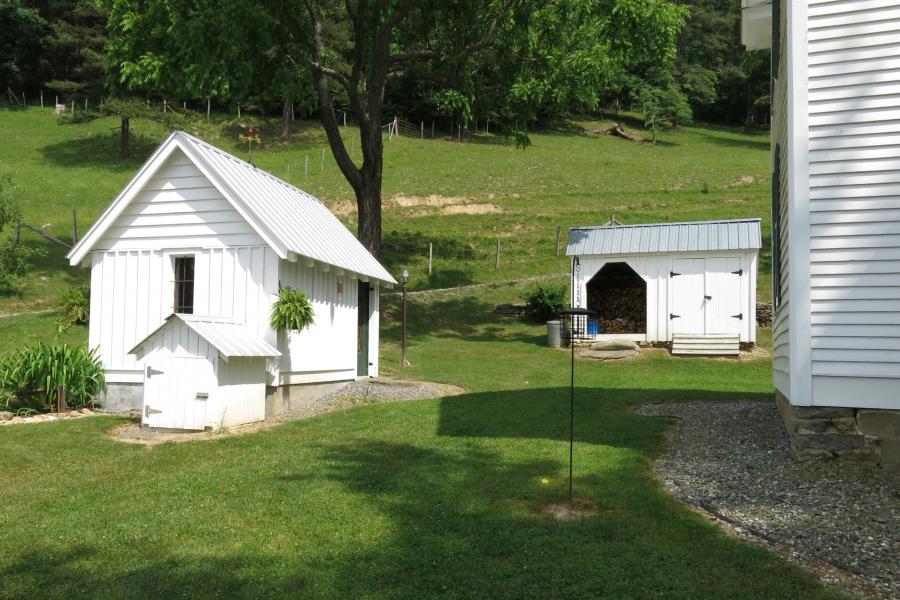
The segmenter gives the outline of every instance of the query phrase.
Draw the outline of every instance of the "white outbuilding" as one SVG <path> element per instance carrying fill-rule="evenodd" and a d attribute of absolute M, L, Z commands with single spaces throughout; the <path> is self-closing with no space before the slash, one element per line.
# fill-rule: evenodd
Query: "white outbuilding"
<path fill-rule="evenodd" d="M 264 418 L 320 394 L 337 383 L 378 375 L 379 291 L 397 282 L 320 201 L 278 178 L 189 134 L 177 131 L 168 136 L 67 257 L 72 264 L 91 268 L 89 346 L 98 350 L 109 386 L 100 403 L 107 408 L 142 411 L 144 425 L 177 429 L 199 429 L 231 426 Z M 278 332 L 270 327 L 271 308 L 282 286 L 306 291 L 314 312 L 314 323 L 304 331 Z"/>
<path fill-rule="evenodd" d="M 570 229 L 567 255 L 572 257 L 571 306 L 590 309 L 596 316 L 589 324 L 587 333 L 596 340 L 619 339 L 656 343 L 676 342 L 675 348 L 706 353 L 736 353 L 740 343 L 754 343 L 756 339 L 756 283 L 761 234 L 759 218 L 735 220 L 587 227 Z"/>

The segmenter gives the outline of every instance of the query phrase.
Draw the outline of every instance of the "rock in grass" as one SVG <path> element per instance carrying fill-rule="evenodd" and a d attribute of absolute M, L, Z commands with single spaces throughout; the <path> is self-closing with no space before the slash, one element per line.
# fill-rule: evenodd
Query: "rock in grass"
<path fill-rule="evenodd" d="M 640 353 L 636 350 L 611 350 L 607 351 L 593 350 L 588 350 L 580 353 L 578 356 L 582 358 L 587 358 L 599 360 L 615 360 L 629 358 L 636 356 Z"/>
<path fill-rule="evenodd" d="M 11 412 L 7 411 L 0 411 L 0 421 L 8 421 L 12 419 L 15 415 Z"/>
<path fill-rule="evenodd" d="M 638 351 L 638 346 L 635 341 L 627 340 L 610 340 L 608 341 L 603 341 L 593 342 L 590 346 L 590 351 Z"/>

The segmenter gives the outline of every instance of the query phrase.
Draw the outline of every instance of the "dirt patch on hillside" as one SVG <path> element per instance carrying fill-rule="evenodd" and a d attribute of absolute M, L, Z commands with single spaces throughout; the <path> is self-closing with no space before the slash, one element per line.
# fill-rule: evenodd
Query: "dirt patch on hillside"
<path fill-rule="evenodd" d="M 442 207 L 454 205 L 464 204 L 473 200 L 475 198 L 463 196 L 445 196 L 438 194 L 432 194 L 427 196 L 416 196 L 396 195 L 390 198 L 388 203 L 402 208 L 426 206 L 424 207 Z"/>
<path fill-rule="evenodd" d="M 470 204 L 446 206 L 439 211 L 444 215 L 456 215 L 463 214 L 474 215 L 493 214 L 502 212 L 502 209 L 497 205 L 490 203 L 486 203 L 484 204 Z"/>
<path fill-rule="evenodd" d="M 355 202 L 346 200 L 344 201 L 339 201 L 329 206 L 329 209 L 334 215 L 343 216 L 357 213 L 357 207 Z"/>
<path fill-rule="evenodd" d="M 749 175 L 746 175 L 726 187 L 738 187 L 743 186 L 750 185 L 756 182 L 756 177 Z"/>

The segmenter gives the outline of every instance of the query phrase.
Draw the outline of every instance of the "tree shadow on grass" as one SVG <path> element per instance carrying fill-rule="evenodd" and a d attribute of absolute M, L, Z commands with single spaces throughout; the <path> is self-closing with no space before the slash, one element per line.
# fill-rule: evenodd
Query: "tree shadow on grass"
<path fill-rule="evenodd" d="M 107 134 L 93 134 L 44 146 L 41 151 L 45 159 L 62 167 L 85 167 L 100 168 L 112 172 L 124 172 L 133 171 L 146 160 L 159 144 L 158 139 L 132 132 L 130 148 L 131 158 L 124 161 L 119 159 L 119 150 L 120 136 L 117 130 Z"/>
<path fill-rule="evenodd" d="M 415 231 L 400 231 L 392 230 L 382 235 L 381 250 L 381 262 L 389 272 L 397 276 L 402 269 L 410 264 L 411 259 L 419 259 L 428 254 L 429 242 L 436 249 L 435 260 L 441 263 L 449 263 L 454 266 L 436 268 L 428 279 L 426 286 L 431 289 L 467 285 L 474 281 L 474 270 L 467 267 L 465 263 L 478 257 L 476 251 L 469 245 L 455 238 L 439 235 L 428 235 Z"/>
<path fill-rule="evenodd" d="M 371 419 L 372 429 L 351 426 L 340 435 L 323 436 L 315 430 L 347 415 L 334 415 L 260 434 L 283 441 L 279 455 L 260 460 L 249 481 L 237 480 L 228 461 L 221 463 L 231 486 L 247 485 L 246 496 L 266 498 L 266 508 L 238 503 L 236 494 L 214 499 L 191 487 L 192 473 L 172 482 L 164 496 L 127 507 L 142 515 L 158 515 L 160 502 L 198 506 L 196 522 L 176 530 L 163 518 L 149 519 L 139 541 L 112 524 L 72 521 L 72 527 L 101 528 L 108 543 L 101 547 L 75 542 L 77 534 L 40 540 L 0 557 L 0 596 L 45 598 L 92 597 L 379 597 L 420 598 L 436 596 L 486 598 L 561 597 L 624 598 L 830 598 L 816 581 L 764 550 L 724 536 L 702 518 L 680 507 L 660 489 L 646 465 L 646 455 L 661 446 L 666 419 L 633 416 L 620 410 L 624 403 L 644 396 L 645 390 L 617 390 L 613 407 L 591 406 L 590 389 L 578 389 L 575 494 L 596 502 L 599 514 L 574 523 L 559 523 L 541 511 L 547 504 L 565 501 L 568 458 L 566 388 L 477 393 L 438 401 L 437 437 L 430 435 L 432 402 L 362 408 L 354 413 Z M 235 512 L 263 511 L 266 522 L 247 531 L 236 530 L 227 544 L 202 539 L 206 527 L 230 528 L 228 523 L 210 523 L 199 509 L 207 502 L 230 503 Z M 266 456 L 246 439 L 232 439 L 213 448 L 223 453 L 232 445 L 248 453 L 235 459 L 253 461 Z M 310 489 L 326 490 L 335 503 L 306 513 L 301 508 Z M 191 543 L 170 543 L 185 536 Z M 294 515 L 283 507 L 297 505 Z"/>

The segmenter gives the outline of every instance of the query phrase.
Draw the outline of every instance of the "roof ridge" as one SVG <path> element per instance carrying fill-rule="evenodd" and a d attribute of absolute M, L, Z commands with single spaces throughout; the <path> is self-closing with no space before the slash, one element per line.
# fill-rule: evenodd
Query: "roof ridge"
<path fill-rule="evenodd" d="M 221 154 L 226 158 L 235 162 L 242 167 L 251 169 L 256 173 L 261 175 L 279 184 L 304 195 L 325 207 L 324 203 L 317 197 L 287 182 L 273 174 L 226 151 L 202 139 L 181 130 L 175 132 L 185 135 L 191 141 L 205 146 L 209 150 Z"/>
<path fill-rule="evenodd" d="M 699 225 L 736 223 L 747 222 L 761 222 L 762 219 L 758 217 L 748 217 L 746 218 L 731 219 L 696 221 L 681 221 L 673 222 L 651 223 L 626 224 L 610 225 L 577 226 L 568 228 L 571 230 L 601 229 L 635 228 L 640 227 L 654 227 L 667 226 L 690 225 Z"/>

